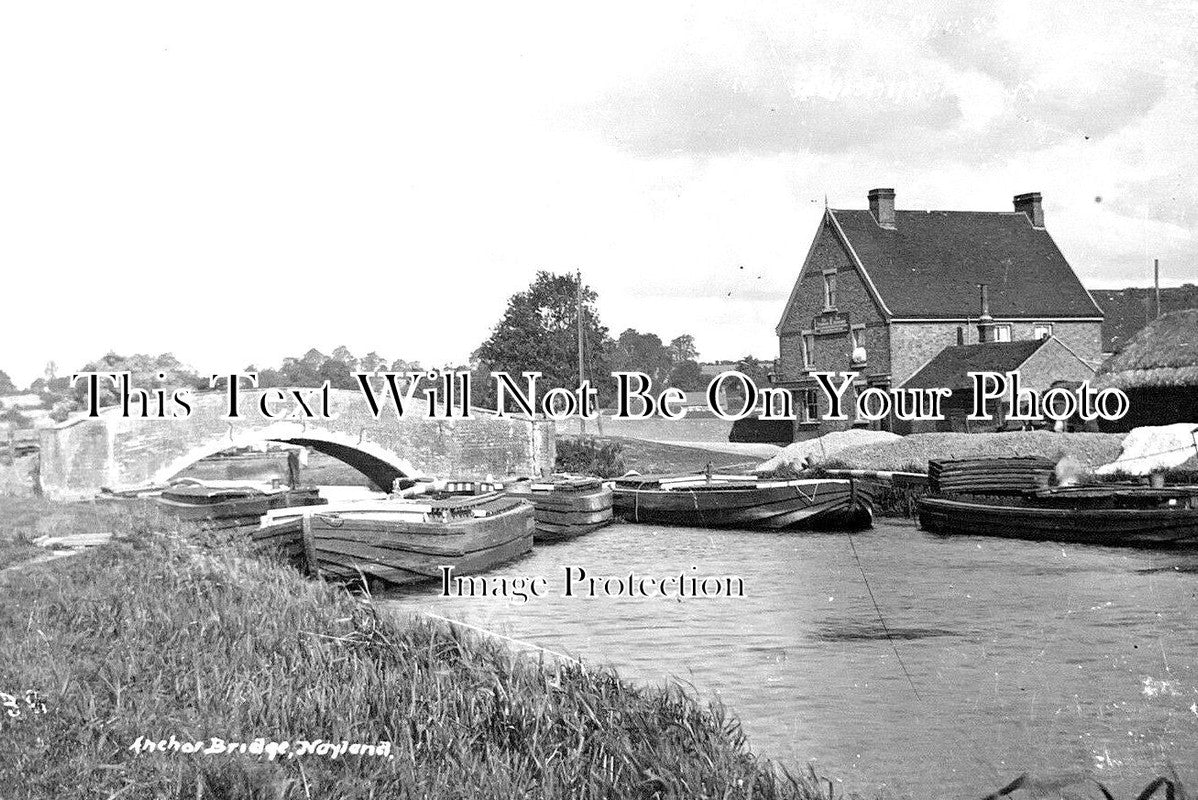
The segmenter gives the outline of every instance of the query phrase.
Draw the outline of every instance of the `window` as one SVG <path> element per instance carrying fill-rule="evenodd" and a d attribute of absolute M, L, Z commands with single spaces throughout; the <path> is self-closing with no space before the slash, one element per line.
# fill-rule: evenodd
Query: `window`
<path fill-rule="evenodd" d="M 1033 337 L 1035 340 L 1039 340 L 1047 338 L 1053 335 L 1053 327 L 1052 323 L 1037 323 L 1033 329 Z"/>
<path fill-rule="evenodd" d="M 998 342 L 1011 342 L 1011 325 L 995 325 L 993 329 L 993 341 Z"/>
<path fill-rule="evenodd" d="M 851 342 L 851 346 L 854 350 L 857 348 L 862 347 L 862 337 L 863 329 L 855 328 L 850 331 Z"/>
<path fill-rule="evenodd" d="M 814 366 L 814 334 L 803 334 L 801 337 L 801 344 L 803 369 L 811 370 Z"/>
<path fill-rule="evenodd" d="M 836 275 L 835 271 L 824 273 L 824 306 L 825 310 L 832 310 L 836 309 L 837 299 Z"/>
<path fill-rule="evenodd" d="M 801 422 L 807 423 L 818 422 L 819 418 L 819 410 L 817 393 L 815 389 L 804 389 L 798 391 L 798 396 L 800 411 L 799 418 Z"/>

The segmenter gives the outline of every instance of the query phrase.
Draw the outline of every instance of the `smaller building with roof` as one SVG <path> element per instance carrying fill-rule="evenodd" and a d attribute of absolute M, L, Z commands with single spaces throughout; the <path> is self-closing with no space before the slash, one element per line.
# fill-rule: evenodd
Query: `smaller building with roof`
<path fill-rule="evenodd" d="M 1020 388 L 1042 395 L 1056 385 L 1071 385 L 1094 378 L 1095 370 L 1055 336 L 1042 339 L 1011 342 L 993 342 L 947 347 L 930 360 L 905 382 L 901 388 L 918 389 L 949 388 L 953 394 L 942 404 L 945 420 L 907 422 L 896 420 L 892 429 L 897 433 L 954 432 L 986 432 L 1004 429 L 1012 410 L 1008 404 L 996 404 L 993 421 L 972 421 L 968 418 L 973 408 L 975 383 L 970 373 L 986 372 L 1001 373 L 1019 372 Z"/>

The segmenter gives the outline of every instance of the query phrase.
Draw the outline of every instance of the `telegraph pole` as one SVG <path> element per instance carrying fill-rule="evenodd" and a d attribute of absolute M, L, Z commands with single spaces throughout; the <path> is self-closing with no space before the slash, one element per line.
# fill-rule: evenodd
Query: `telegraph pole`
<path fill-rule="evenodd" d="M 577 280 L 577 293 L 576 297 L 577 311 L 577 339 L 579 388 L 585 379 L 584 372 L 584 349 L 583 338 L 584 334 L 583 317 L 583 291 L 580 267 L 576 272 Z M 584 405 L 580 405 L 579 412 L 579 419 L 580 437 L 585 436 L 585 417 L 586 409 Z M 586 403 L 586 398 L 582 398 L 580 392 L 580 403 Z"/>
<path fill-rule="evenodd" d="M 1154 259 L 1154 281 L 1155 303 L 1155 318 L 1159 318 L 1161 314 L 1160 281 L 1159 259 Z"/>

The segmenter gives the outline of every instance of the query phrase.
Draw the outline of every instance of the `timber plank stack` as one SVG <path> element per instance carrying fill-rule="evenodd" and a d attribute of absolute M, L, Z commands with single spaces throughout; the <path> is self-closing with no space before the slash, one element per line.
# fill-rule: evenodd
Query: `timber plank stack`
<path fill-rule="evenodd" d="M 1028 457 L 984 458 L 929 461 L 928 477 L 930 490 L 935 493 L 949 494 L 956 493 L 1016 493 L 1047 486 L 1055 470 L 1055 461 L 1043 457 L 1029 456 Z"/>

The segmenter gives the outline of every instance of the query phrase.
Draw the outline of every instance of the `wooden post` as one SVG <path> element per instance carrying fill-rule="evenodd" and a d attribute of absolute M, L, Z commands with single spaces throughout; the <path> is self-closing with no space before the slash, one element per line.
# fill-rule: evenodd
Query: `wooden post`
<path fill-rule="evenodd" d="M 321 570 L 316 555 L 312 530 L 312 524 L 311 515 L 307 513 L 303 513 L 301 519 L 301 530 L 307 565 L 307 570 L 309 575 L 317 578 L 322 578 Z"/>
<path fill-rule="evenodd" d="M 10 466 L 15 466 L 16 450 L 16 436 L 15 431 L 11 426 L 8 430 L 8 461 Z"/>
<path fill-rule="evenodd" d="M 301 469 L 299 451 L 292 449 L 287 451 L 288 483 L 293 490 L 301 485 Z"/>

